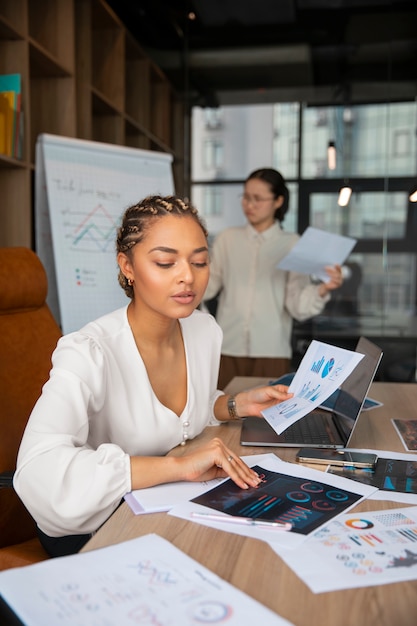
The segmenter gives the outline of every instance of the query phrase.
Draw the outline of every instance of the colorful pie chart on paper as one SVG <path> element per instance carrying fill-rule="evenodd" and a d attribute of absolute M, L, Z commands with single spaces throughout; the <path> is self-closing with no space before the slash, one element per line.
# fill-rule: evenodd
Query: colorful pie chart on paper
<path fill-rule="evenodd" d="M 374 524 L 368 520 L 359 518 L 354 518 L 350 519 L 345 522 L 348 527 L 353 528 L 357 530 L 363 530 L 371 528 L 375 525 Z"/>

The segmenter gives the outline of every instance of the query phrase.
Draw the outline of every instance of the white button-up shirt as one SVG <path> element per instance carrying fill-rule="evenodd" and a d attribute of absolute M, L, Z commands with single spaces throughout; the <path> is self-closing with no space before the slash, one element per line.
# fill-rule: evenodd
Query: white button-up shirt
<path fill-rule="evenodd" d="M 187 403 L 181 415 L 177 415 L 159 401 L 153 390 L 127 318 L 127 311 L 125 307 L 90 323 L 79 331 L 62 337 L 54 353 L 51 375 L 30 417 L 19 451 L 14 483 L 17 492 L 41 529 L 50 537 L 93 532 L 108 518 L 131 487 L 130 456 L 164 455 L 182 441 L 185 428 L 190 439 L 196 436 L 210 423 L 216 423 L 213 413 L 214 403 L 222 392 L 217 390 L 217 382 L 222 332 L 212 316 L 196 311 L 188 317 L 180 320 L 187 365 Z"/>
<path fill-rule="evenodd" d="M 210 280 L 205 296 L 206 301 L 220 292 L 217 313 L 217 319 L 224 333 L 222 354 L 233 356 L 282 358 L 291 358 L 291 346 L 292 318 L 302 321 L 320 313 L 330 296 L 321 297 L 318 292 L 318 286 L 312 283 L 308 276 L 281 270 L 277 268 L 278 263 L 283 259 L 299 239 L 298 234 L 284 232 L 278 222 L 260 234 L 250 225 L 226 229 L 216 237 L 211 253 Z"/>

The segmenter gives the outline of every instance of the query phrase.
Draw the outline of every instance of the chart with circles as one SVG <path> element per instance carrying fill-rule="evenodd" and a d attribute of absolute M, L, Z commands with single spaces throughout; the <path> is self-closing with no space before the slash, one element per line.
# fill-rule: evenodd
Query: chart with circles
<path fill-rule="evenodd" d="M 292 526 L 292 532 L 307 535 L 337 515 L 342 513 L 362 498 L 356 493 L 316 480 L 274 472 L 255 465 L 254 470 L 263 478 L 263 482 L 256 488 L 244 490 L 240 489 L 233 481 L 229 480 L 194 499 L 193 502 L 236 516 L 270 520 L 282 522 L 290 522 Z"/>
<path fill-rule="evenodd" d="M 398 509 L 384 510 L 370 513 L 344 514 L 318 530 L 299 548 L 292 553 L 286 561 L 315 592 L 321 592 L 346 588 L 382 584 L 413 579 L 417 578 L 417 506 Z M 309 563 L 316 565 L 314 578 L 308 574 Z"/>

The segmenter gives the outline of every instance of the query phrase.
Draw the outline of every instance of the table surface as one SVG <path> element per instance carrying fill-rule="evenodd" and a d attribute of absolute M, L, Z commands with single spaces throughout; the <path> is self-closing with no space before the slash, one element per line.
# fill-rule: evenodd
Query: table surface
<path fill-rule="evenodd" d="M 177 547 L 232 584 L 268 607 L 297 626 L 353 626 L 415 626 L 417 622 L 417 580 L 406 582 L 317 594 L 313 594 L 309 589 L 265 542 L 218 530 L 161 513 L 135 516 L 124 502 L 82 550 L 86 551 L 113 544 L 150 533 L 156 533 L 170 541 Z M 391 418 L 417 419 L 417 384 L 373 383 L 369 396 L 383 402 L 383 406 L 361 414 L 350 446 L 405 452 L 404 448 L 391 423 Z M 297 448 L 285 448 L 243 447 L 239 445 L 240 422 L 231 422 L 220 426 L 208 428 L 196 439 L 187 443 L 187 448 L 198 445 L 218 435 L 239 455 L 246 455 L 273 452 L 286 461 L 294 461 Z M 406 506 L 395 502 L 366 500 L 352 510 L 359 512 Z M 262 384 L 266 379 L 237 377 L 228 385 L 227 391 L 236 391 Z M 182 446 L 169 453 L 180 456 L 186 452 Z"/>

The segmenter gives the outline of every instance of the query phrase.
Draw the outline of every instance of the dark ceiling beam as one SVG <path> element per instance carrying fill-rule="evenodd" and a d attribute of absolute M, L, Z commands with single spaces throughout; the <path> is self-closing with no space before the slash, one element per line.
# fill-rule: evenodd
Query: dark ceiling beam
<path fill-rule="evenodd" d="M 417 98 L 417 0 L 230 0 L 108 0 L 114 9 L 148 53 L 165 72 L 177 91 L 192 105 L 213 106 L 231 99 L 247 98 L 252 90 L 254 100 L 272 97 L 272 94 L 290 94 L 297 101 L 307 97 L 314 99 L 349 88 L 351 93 L 370 102 L 376 95 L 380 98 L 384 81 L 390 84 L 390 91 L 396 99 Z M 195 11 L 197 20 L 188 20 L 188 11 Z"/>

